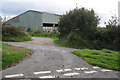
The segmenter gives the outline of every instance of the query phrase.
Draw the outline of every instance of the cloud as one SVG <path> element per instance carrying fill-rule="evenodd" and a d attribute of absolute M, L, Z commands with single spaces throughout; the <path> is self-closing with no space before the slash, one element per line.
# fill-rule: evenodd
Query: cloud
<path fill-rule="evenodd" d="M 88 9 L 91 8 L 93 8 L 97 14 L 98 15 L 102 18 L 101 19 L 100 23 L 103 24 L 106 20 L 107 22 L 109 18 L 110 20 L 110 16 L 113 14 L 119 15 L 118 14 L 118 1 L 120 0 L 3 0 L 2 3 L 2 13 L 4 16 L 8 15 L 6 16 L 12 15 L 10 16 L 17 15 L 18 15 L 28 10 L 32 10 L 30 9 L 34 10 L 43 11 L 53 13 L 62 14 L 67 13 L 65 12 L 73 9 L 77 6 L 78 8 L 84 7 Z M 77 5 L 76 4 L 77 2 Z"/>
<path fill-rule="evenodd" d="M 27 10 L 32 8 L 33 7 L 35 6 L 30 2 L 29 3 L 27 2 L 23 2 L 25 3 L 21 2 L 20 3 L 18 2 L 5 2 L 3 3 L 2 4 L 2 11 L 3 15 L 17 15 L 26 11 Z"/>

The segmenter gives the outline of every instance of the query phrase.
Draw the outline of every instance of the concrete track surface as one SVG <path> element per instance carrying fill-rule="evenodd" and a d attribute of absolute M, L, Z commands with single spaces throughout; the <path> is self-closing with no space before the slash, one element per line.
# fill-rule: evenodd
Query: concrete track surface
<path fill-rule="evenodd" d="M 41 38 L 33 37 L 34 41 L 24 42 L 5 42 L 8 44 L 15 46 L 22 47 L 30 49 L 32 49 L 34 53 L 30 56 L 29 56 L 24 59 L 19 63 L 15 66 L 14 66 L 2 71 L 2 77 L 5 78 L 42 78 L 40 79 L 49 78 L 118 78 L 118 72 L 113 70 L 104 69 L 96 66 L 93 66 L 89 64 L 85 61 L 79 57 L 78 57 L 69 52 L 77 49 L 58 47 L 54 44 L 52 39 L 45 38 Z"/>

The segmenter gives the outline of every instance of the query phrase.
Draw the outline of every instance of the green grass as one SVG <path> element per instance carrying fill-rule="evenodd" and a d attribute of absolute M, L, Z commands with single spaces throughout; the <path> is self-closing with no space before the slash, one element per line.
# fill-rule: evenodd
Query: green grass
<path fill-rule="evenodd" d="M 10 66 L 15 63 L 24 58 L 24 57 L 32 52 L 32 50 L 24 48 L 12 46 L 4 43 L 2 43 L 2 69 L 4 69 L 9 66 Z"/>
<path fill-rule="evenodd" d="M 31 36 L 34 37 L 38 37 L 47 38 L 54 39 L 52 40 L 57 41 L 58 39 L 58 37 L 53 36 L 55 37 L 45 36 Z"/>
<path fill-rule="evenodd" d="M 78 56 L 79 56 L 90 64 L 93 64 L 91 65 L 102 67 L 107 69 L 120 70 L 119 65 L 119 61 L 120 61 L 118 57 L 119 55 L 118 56 L 118 51 L 109 50 L 107 49 L 98 50 L 92 49 L 94 50 L 90 49 L 85 49 L 88 47 L 84 46 L 76 46 L 68 44 L 65 43 L 65 40 L 59 40 L 58 38 L 54 38 L 56 39 L 53 39 L 55 44 L 56 44 L 61 47 L 77 48 L 80 49 L 80 48 L 83 50 L 76 50 L 72 52 L 74 54 Z M 52 37 L 48 37 L 46 38 L 50 38 Z"/>
<path fill-rule="evenodd" d="M 9 37 L 5 36 L 3 39 L 3 41 L 10 42 L 21 42 L 28 41 L 32 41 L 32 38 L 30 37 L 25 36 L 19 37 Z"/>
<path fill-rule="evenodd" d="M 65 42 L 65 40 L 63 40 L 56 38 L 58 39 L 54 40 L 54 43 L 59 46 L 62 47 L 66 47 L 71 48 L 82 49 L 87 47 L 85 46 L 81 46 L 71 45 Z"/>
<path fill-rule="evenodd" d="M 57 37 L 51 37 L 41 36 L 39 37 L 45 38 L 49 38 L 54 40 L 55 41 L 59 40 L 58 39 Z"/>
<path fill-rule="evenodd" d="M 83 49 L 81 50 L 76 50 L 72 52 L 74 54 L 78 56 L 79 56 L 90 64 L 93 64 L 91 65 L 102 67 L 107 69 L 120 70 L 119 66 L 119 62 L 118 53 L 117 51 L 107 50 L 108 49 L 98 50 L 93 50 L 87 49 Z"/>

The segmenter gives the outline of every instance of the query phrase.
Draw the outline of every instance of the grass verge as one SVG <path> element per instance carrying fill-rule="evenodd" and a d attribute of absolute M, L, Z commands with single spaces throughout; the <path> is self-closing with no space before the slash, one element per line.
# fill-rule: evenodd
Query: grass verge
<path fill-rule="evenodd" d="M 34 40 L 30 37 L 23 36 L 21 37 L 6 37 L 8 36 L 4 37 L 3 41 L 10 42 L 22 42 L 27 41 L 31 41 Z"/>
<path fill-rule="evenodd" d="M 54 37 L 44 36 L 38 36 L 44 38 L 49 38 L 54 40 L 55 41 L 59 40 L 58 39 L 58 37 Z M 37 36 L 31 36 L 34 37 L 39 37 Z"/>
<path fill-rule="evenodd" d="M 62 47 L 74 48 L 78 49 L 82 49 L 87 48 L 85 46 L 81 46 L 71 45 L 65 42 L 65 40 L 59 39 L 58 38 L 54 40 L 54 43 L 59 46 Z"/>
<path fill-rule="evenodd" d="M 95 65 L 93 66 L 97 66 L 108 69 L 119 70 L 120 72 L 119 63 L 119 59 L 118 55 L 119 57 L 118 53 L 120 52 L 106 49 L 98 50 L 92 49 L 94 50 L 90 49 L 86 49 L 86 47 L 84 46 L 75 46 L 67 44 L 66 44 L 64 40 L 60 40 L 57 38 L 58 39 L 54 39 L 54 43 L 61 47 L 65 47 L 74 48 L 83 49 L 81 50 L 76 50 L 72 52 L 74 54 L 80 57 L 86 61 L 90 64 Z"/>
<path fill-rule="evenodd" d="M 4 43 L 2 43 L 2 69 L 4 69 L 11 66 L 12 65 L 16 63 L 22 59 L 27 55 L 31 53 L 32 51 L 32 50 L 24 48 L 12 46 Z"/>
<path fill-rule="evenodd" d="M 93 64 L 91 65 L 102 67 L 107 69 L 120 70 L 119 66 L 119 62 L 118 53 L 117 51 L 107 50 L 108 49 L 96 50 L 84 49 L 82 50 L 76 50 L 72 52 L 74 54 L 78 56 L 79 56 L 90 64 Z"/>

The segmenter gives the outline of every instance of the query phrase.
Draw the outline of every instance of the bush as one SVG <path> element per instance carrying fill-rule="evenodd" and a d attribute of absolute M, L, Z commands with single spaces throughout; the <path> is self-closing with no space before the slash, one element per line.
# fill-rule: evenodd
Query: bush
<path fill-rule="evenodd" d="M 83 45 L 81 46 L 87 45 L 87 40 L 84 40 L 80 35 L 75 32 L 70 32 L 67 37 L 66 41 L 68 44 L 77 45 L 75 46 Z"/>
<path fill-rule="evenodd" d="M 32 36 L 41 37 L 58 37 L 59 33 L 57 30 L 52 31 L 44 30 L 36 30 L 35 32 L 31 33 Z"/>
<path fill-rule="evenodd" d="M 119 46 L 120 40 L 119 39 L 120 35 L 119 37 L 120 33 L 120 26 L 110 26 L 112 27 L 107 28 L 109 27 L 99 28 L 98 29 L 96 33 L 96 39 L 99 40 L 100 44 L 99 45 L 98 47 L 102 49 L 103 48 L 115 50 L 120 50 Z M 93 43 L 93 45 L 97 45 L 98 45 L 98 43 Z M 107 24 L 107 26 L 108 26 L 108 25 Z M 96 46 L 94 46 L 94 47 L 95 47 Z"/>
<path fill-rule="evenodd" d="M 16 41 L 15 42 L 23 41 L 27 41 L 32 40 L 31 36 L 26 32 L 25 31 L 23 27 L 9 26 L 3 25 L 2 28 L 2 40 L 5 41 L 14 41 L 12 42 Z"/>
<path fill-rule="evenodd" d="M 119 45 L 120 41 L 119 37 L 120 38 L 119 34 L 120 36 L 120 26 L 117 25 L 118 22 L 116 16 L 112 16 L 112 19 L 108 21 L 108 25 L 106 22 L 106 27 L 101 28 L 100 26 L 98 29 L 97 29 L 95 38 L 97 41 L 98 39 L 100 43 L 98 47 L 102 49 L 103 48 L 115 50 L 118 50 L 119 52 L 120 48 Z M 96 43 L 94 44 L 92 45 L 94 45 L 98 44 Z"/>

